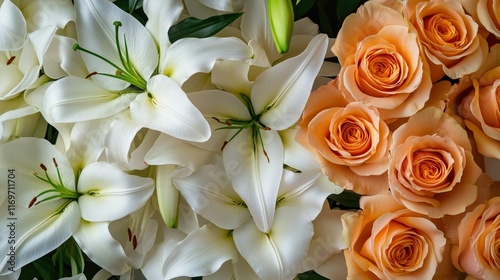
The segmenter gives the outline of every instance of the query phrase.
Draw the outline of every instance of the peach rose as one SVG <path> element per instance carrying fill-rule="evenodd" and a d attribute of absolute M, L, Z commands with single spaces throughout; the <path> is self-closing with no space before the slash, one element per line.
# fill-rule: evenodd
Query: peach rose
<path fill-rule="evenodd" d="M 343 231 L 343 237 L 349 248 L 344 251 L 348 270 L 348 279 L 432 279 L 437 272 L 438 264 L 442 262 L 446 244 L 446 239 L 442 231 L 436 226 L 435 222 L 423 215 L 410 211 L 399 204 L 389 195 L 363 196 L 360 201 L 361 210 L 356 213 L 347 213 L 342 215 Z"/>
<path fill-rule="evenodd" d="M 493 0 L 461 0 L 462 4 L 468 13 L 472 15 L 484 28 L 495 36 L 500 38 L 500 2 Z"/>
<path fill-rule="evenodd" d="M 475 279 L 500 279 L 500 253 L 498 249 L 500 242 L 500 197 L 493 197 L 483 204 L 478 205 L 470 212 L 465 215 L 458 225 L 450 225 L 453 229 L 456 238 L 452 238 L 452 250 L 451 255 L 453 263 L 459 270 L 464 272 Z"/>
<path fill-rule="evenodd" d="M 367 106 L 360 102 L 347 103 L 333 82 L 319 89 L 311 94 L 303 114 L 303 118 L 299 126 L 297 141 L 313 152 L 323 171 L 331 181 L 346 188 L 362 194 L 372 194 L 387 190 L 387 180 L 386 173 L 389 163 L 389 147 L 391 140 L 391 134 L 386 124 L 381 118 L 376 108 Z M 374 180 L 381 181 L 374 185 Z"/>
<path fill-rule="evenodd" d="M 440 218 L 447 214 L 454 215 L 464 212 L 466 207 L 474 202 L 477 196 L 477 190 L 476 181 L 482 172 L 480 168 L 475 162 L 471 151 L 472 147 L 466 131 L 456 122 L 454 118 L 434 107 L 428 107 L 409 118 L 408 122 L 394 131 L 393 136 L 393 142 L 390 150 L 392 158 L 389 169 L 389 185 L 391 193 L 397 201 L 403 204 L 410 210 L 427 215 L 432 218 Z"/>
<path fill-rule="evenodd" d="M 488 53 L 488 45 L 485 39 L 478 35 L 478 25 L 471 16 L 466 14 L 460 2 L 455 0 L 408 0 L 406 3 L 405 12 L 409 21 L 416 28 L 420 40 L 425 49 L 425 52 L 429 60 L 436 65 L 441 65 L 445 74 L 453 79 L 461 78 L 463 76 L 477 71 L 485 60 Z"/>
<path fill-rule="evenodd" d="M 420 49 L 417 35 L 410 30 L 403 18 L 402 14 L 391 8 L 369 0 L 357 12 L 347 17 L 344 22 L 332 50 L 337 56 L 342 67 L 339 76 L 339 84 L 346 97 L 349 101 L 359 101 L 378 109 L 383 119 L 401 118 L 410 116 L 422 108 L 429 97 L 432 84 L 425 56 Z"/>
<path fill-rule="evenodd" d="M 500 159 L 500 67 L 496 67 L 482 75 L 479 80 L 473 80 L 473 88 L 463 100 L 458 108 L 458 112 L 465 120 L 466 125 L 474 134 L 474 138 L 476 142 L 478 150 L 484 156 Z"/>

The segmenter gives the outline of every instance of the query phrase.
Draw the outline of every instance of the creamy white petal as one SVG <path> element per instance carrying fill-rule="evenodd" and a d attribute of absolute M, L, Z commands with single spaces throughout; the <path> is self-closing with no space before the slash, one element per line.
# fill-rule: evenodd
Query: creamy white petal
<path fill-rule="evenodd" d="M 315 269 L 315 272 L 322 276 L 332 280 L 342 280 L 347 279 L 348 272 L 345 257 L 343 252 L 336 254 L 332 254 L 325 262 Z"/>
<path fill-rule="evenodd" d="M 126 93 L 120 94 L 106 89 L 89 80 L 76 77 L 67 77 L 53 83 L 48 89 L 44 97 L 44 105 L 47 112 L 52 115 L 56 122 L 66 123 L 91 120 L 108 117 L 128 108 L 130 104 L 138 95 L 134 93 Z"/>
<path fill-rule="evenodd" d="M 109 129 L 112 118 L 107 118 L 103 119 L 76 123 L 71 132 L 70 141 L 70 148 L 67 150 L 66 155 L 72 166 L 75 171 L 82 170 L 83 168 L 91 163 L 96 162 L 104 150 L 104 139 Z"/>
<path fill-rule="evenodd" d="M 117 65 L 121 66 L 120 60 L 116 47 L 114 22 L 119 20 L 122 24 L 119 34 L 121 45 L 124 54 L 124 35 L 127 42 L 129 57 L 135 69 L 146 82 L 155 70 L 158 64 L 158 51 L 153 38 L 145 27 L 131 15 L 125 12 L 109 1 L 75 0 L 76 20 L 76 25 L 79 44 L 83 47 L 108 59 Z M 82 54 L 87 67 L 90 72 L 96 71 L 102 73 L 115 74 L 116 69 L 100 59 L 87 54 Z M 125 88 L 128 84 L 120 80 L 102 76 L 98 76 L 93 79 L 109 90 L 120 90 Z"/>
<path fill-rule="evenodd" d="M 27 208 L 23 205 L 16 205 L 15 214 L 16 220 L 10 220 L 7 211 L 1 211 L 0 218 L 6 223 L 1 227 L 0 232 L 4 238 L 2 244 L 0 244 L 0 274 L 2 275 L 8 272 L 8 268 L 12 266 L 17 270 L 54 250 L 58 247 L 65 241 L 70 238 L 77 228 L 80 222 L 80 212 L 77 203 L 62 199 L 52 201 L 36 205 L 32 208 Z M 7 204 L 2 204 L 2 209 L 7 209 Z M 13 263 L 9 263 L 12 255 L 14 255 Z M 21 185 L 16 185 L 18 190 L 22 188 Z M 14 240 L 15 243 L 9 243 L 9 240 Z M 15 247 L 13 251 L 11 246 Z"/>
<path fill-rule="evenodd" d="M 209 16 L 214 16 L 218 14 L 217 11 L 207 6 L 202 4 L 199 0 L 184 0 L 185 5 L 188 12 L 190 16 L 201 19 L 211 17 Z"/>
<path fill-rule="evenodd" d="M 326 35 L 320 34 L 315 37 L 310 43 L 308 47 L 298 56 L 286 60 L 265 71 L 258 76 L 253 85 L 251 98 L 255 111 L 263 113 L 259 121 L 273 129 L 280 130 L 286 129 L 296 122 L 300 117 L 309 96 L 313 82 L 321 66 L 325 54 L 328 41 Z"/>
<path fill-rule="evenodd" d="M 233 94 L 225 91 L 217 90 L 205 90 L 207 91 L 192 92 L 187 94 L 191 101 L 202 113 L 205 117 L 209 118 L 216 117 L 223 120 L 230 118 L 241 120 L 252 120 L 247 108 L 241 100 Z"/>
<path fill-rule="evenodd" d="M 52 25 L 47 27 L 33 32 L 28 35 L 23 49 L 20 56 L 18 65 L 19 71 L 23 72 L 23 77 L 16 86 L 10 89 L 10 91 L 1 96 L 1 100 L 12 98 L 18 96 L 20 92 L 32 87 L 40 75 L 40 71 L 43 60 L 43 56 L 47 49 L 51 40 L 55 33 L 56 29 Z"/>
<path fill-rule="evenodd" d="M 20 98 L 16 98 L 8 100 L 3 100 L 0 104 L 0 123 L 9 120 L 15 119 L 34 114 L 38 112 L 37 108 L 26 103 L 22 97 L 18 97 Z"/>
<path fill-rule="evenodd" d="M 80 53 L 73 51 L 72 47 L 77 41 L 70 37 L 62 36 L 55 34 L 51 41 L 51 42 L 46 51 L 43 58 L 43 66 L 45 74 L 54 80 L 66 76 L 73 76 L 85 78 L 89 73 L 83 60 Z"/>
<path fill-rule="evenodd" d="M 156 140 L 150 150 L 146 154 L 144 159 L 147 164 L 152 165 L 158 165 L 173 164 L 188 168 L 192 170 L 197 170 L 202 166 L 209 163 L 214 154 L 213 152 L 199 148 L 187 142 L 162 133 Z"/>
<path fill-rule="evenodd" d="M 131 268 L 127 265 L 128 259 L 120 243 L 115 240 L 110 233 L 108 228 L 109 224 L 108 222 L 90 222 L 82 220 L 79 227 L 74 234 L 73 237 L 83 251 L 94 263 L 115 275 L 121 275 Z"/>
<path fill-rule="evenodd" d="M 233 13 L 235 12 L 239 12 L 242 8 L 244 3 L 244 1 L 239 0 L 235 1 L 231 0 L 198 0 L 198 1 L 206 6 L 216 10 Z"/>
<path fill-rule="evenodd" d="M 146 0 L 143 7 L 144 11 L 148 18 L 148 20 L 145 26 L 151 33 L 161 47 L 160 50 L 170 45 L 168 34 L 169 33 L 164 30 L 168 30 L 178 19 L 183 9 L 183 5 L 181 1 L 177 0 L 171 0 L 167 1 L 161 0 Z M 168 45 L 163 45 L 166 43 Z"/>
<path fill-rule="evenodd" d="M 55 122 L 54 118 L 47 112 L 44 106 L 44 97 L 47 90 L 54 82 L 48 82 L 38 87 L 32 91 L 26 92 L 24 98 L 27 103 L 39 109 L 44 119 L 55 128 L 59 133 L 58 137 L 62 140 L 66 151 L 70 145 L 70 136 L 72 128 L 74 124 L 72 123 L 61 123 Z"/>
<path fill-rule="evenodd" d="M 251 91 L 252 82 L 250 82 L 248 77 L 250 66 L 250 64 L 239 61 L 233 60 L 224 60 L 216 62 L 214 66 L 212 73 L 212 82 L 219 88 L 224 90 L 235 94 L 239 94 L 243 93 L 249 95 Z"/>
<path fill-rule="evenodd" d="M 225 229 L 233 229 L 238 227 L 246 221 L 251 218 L 250 213 L 243 203 L 241 199 L 233 189 L 222 164 L 216 165 L 206 165 L 191 175 L 186 177 L 173 180 L 176 186 L 195 212 L 204 217 L 219 227 Z"/>
<path fill-rule="evenodd" d="M 223 160 L 226 171 L 234 189 L 245 202 L 257 226 L 262 231 L 267 233 L 270 229 L 273 221 L 280 179 L 283 167 L 283 149 L 281 140 L 278 133 L 274 130 L 268 131 L 260 130 L 267 157 L 259 142 L 255 143 L 255 139 L 251 129 L 244 129 L 230 142 L 226 146 L 223 151 Z"/>
<path fill-rule="evenodd" d="M 163 65 L 168 50 L 171 44 L 167 31 L 177 21 L 184 7 L 181 0 L 171 0 L 167 1 L 161 0 L 150 0 L 148 1 L 144 1 L 144 11 L 148 18 L 148 20 L 145 26 L 150 31 L 156 42 L 159 48 L 159 65 Z"/>
<path fill-rule="evenodd" d="M 108 161 L 117 164 L 124 170 L 141 170 L 147 167 L 145 160 L 145 155 L 159 135 L 159 132 L 146 129 L 139 125 L 131 119 L 129 111 L 125 111 L 115 116 L 110 128 L 104 139 L 105 150 Z"/>
<path fill-rule="evenodd" d="M 314 230 L 314 235 L 309 248 L 308 254 L 301 264 L 299 273 L 311 270 L 315 270 L 327 263 L 330 258 L 339 259 L 334 256 L 338 255 L 343 258 L 343 250 L 347 248 L 347 244 L 344 242 L 342 234 L 342 224 L 340 216 L 349 211 L 336 209 L 331 210 L 328 203 L 324 202 L 322 211 L 313 222 Z M 339 272 L 345 270 L 345 269 L 339 270 Z M 345 279 L 345 275 L 344 278 L 336 278 L 339 279 Z M 338 269 L 338 265 L 334 267 Z M 345 267 L 345 262 L 342 263 Z M 327 278 L 331 279 L 331 276 Z"/>
<path fill-rule="evenodd" d="M 305 256 L 314 232 L 312 223 L 307 214 L 296 208 L 286 206 L 277 208 L 275 220 L 271 231 L 267 234 L 260 231 L 251 220 L 242 226 L 234 230 L 233 235 L 234 241 L 238 250 L 261 279 L 292 279 L 296 274 L 300 264 Z"/>
<path fill-rule="evenodd" d="M 306 149 L 295 140 L 296 135 L 298 127 L 296 126 L 285 130 L 279 131 L 280 136 L 282 140 L 284 149 L 284 164 L 285 164 L 298 170 L 303 171 L 311 170 L 320 168 L 318 163 L 311 152 Z"/>
<path fill-rule="evenodd" d="M 327 177 L 318 169 L 300 173 L 296 173 L 284 169 L 281 181 L 279 195 L 280 201 L 278 204 L 279 208 L 286 205 L 295 207 L 300 209 L 307 213 L 312 221 L 320 213 L 322 206 L 328 195 L 335 193 L 339 193 L 343 191 L 343 189 L 329 181 Z"/>
<path fill-rule="evenodd" d="M 67 23 L 75 20 L 75 15 L 74 6 L 71 0 L 34 0 L 30 1 L 19 1 L 18 6 L 26 19 L 28 31 L 31 31 L 43 28 L 50 25 L 53 25 L 60 29 L 64 29 Z"/>
<path fill-rule="evenodd" d="M 26 34 L 27 30 L 26 22 L 23 15 L 17 6 L 16 6 L 9 0 L 4 0 L 0 7 L 0 50 L 16 50 L 21 48 L 24 44 Z"/>
<path fill-rule="evenodd" d="M 279 58 L 280 56 L 276 49 L 272 35 L 268 18 L 267 7 L 267 1 L 246 1 L 244 9 L 245 13 L 242 15 L 241 24 L 241 30 L 243 38 L 248 42 L 251 40 L 255 40 L 265 51 L 270 62 L 272 62 Z"/>
<path fill-rule="evenodd" d="M 177 229 L 172 229 L 164 226 L 160 226 L 156 235 L 155 245 L 151 249 L 146 256 L 144 263 L 141 269 L 142 273 L 146 276 L 146 279 L 165 279 L 164 277 L 165 275 L 162 268 L 165 264 L 165 260 L 175 247 L 175 245 L 186 237 L 186 234 L 181 231 Z M 186 280 L 190 280 L 192 278 L 186 278 Z"/>
<path fill-rule="evenodd" d="M 165 133 L 177 138 L 192 141 L 202 142 L 207 140 L 210 136 L 210 128 L 207 122 L 199 111 L 189 100 L 184 92 L 173 80 L 166 76 L 161 75 L 157 75 L 148 80 L 148 93 L 139 95 L 130 105 L 131 118 L 139 125 Z"/>
<path fill-rule="evenodd" d="M 145 178 L 133 175 L 129 175 L 117 167 L 106 162 L 97 162 L 89 165 L 81 172 L 78 183 L 78 192 L 82 194 L 78 199 L 79 204 L 82 212 L 82 218 L 88 221 L 93 221 L 97 222 L 104 221 L 112 221 L 123 217 L 137 210 L 143 206 L 153 193 L 154 187 L 154 181 L 150 178 Z"/>
<path fill-rule="evenodd" d="M 185 276 L 192 277 L 212 274 L 219 269 L 224 262 L 237 259 L 237 251 L 232 238 L 229 234 L 229 231 L 220 229 L 210 225 L 201 227 L 200 229 L 190 233 L 185 239 L 176 244 L 172 251 L 165 261 L 163 268 L 164 275 L 164 279 L 169 279 L 181 276 Z"/>
<path fill-rule="evenodd" d="M 244 42 L 237 38 L 207 37 L 209 38 L 187 38 L 176 41 L 168 48 L 165 59 L 160 66 L 159 73 L 163 74 L 170 77 L 180 85 L 181 85 L 191 76 L 196 73 L 201 72 L 206 73 L 211 71 L 216 61 L 222 59 L 246 61 L 252 57 L 251 50 Z"/>

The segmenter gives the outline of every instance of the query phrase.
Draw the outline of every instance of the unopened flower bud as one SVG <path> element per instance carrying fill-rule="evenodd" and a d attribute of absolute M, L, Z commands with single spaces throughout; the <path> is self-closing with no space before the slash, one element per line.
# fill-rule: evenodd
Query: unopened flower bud
<path fill-rule="evenodd" d="M 290 0 L 268 0 L 268 16 L 270 24 L 272 35 L 278 52 L 282 54 L 288 51 L 293 30 L 294 18 L 294 14 L 292 4 Z"/>

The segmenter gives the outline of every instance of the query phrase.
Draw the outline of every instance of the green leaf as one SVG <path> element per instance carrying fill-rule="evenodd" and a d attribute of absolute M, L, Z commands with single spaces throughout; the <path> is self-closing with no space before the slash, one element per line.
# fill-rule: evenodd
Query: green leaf
<path fill-rule="evenodd" d="M 329 20 L 328 13 L 329 9 L 327 7 L 328 3 L 329 4 L 328 0 L 318 0 L 316 4 L 317 4 L 319 20 L 319 25 L 322 32 L 327 34 L 329 38 L 333 38 L 334 36 L 335 35 Z M 339 0 L 342 1 L 351 1 L 349 0 Z"/>
<path fill-rule="evenodd" d="M 187 18 L 181 21 L 174 25 L 169 29 L 168 33 L 171 43 L 183 38 L 191 37 L 200 38 L 205 38 L 211 36 L 215 34 L 230 24 L 244 13 L 232 13 L 217 16 L 213 16 L 203 20 L 192 17 Z"/>
<path fill-rule="evenodd" d="M 51 144 L 55 145 L 57 138 L 59 133 L 58 133 L 57 129 L 55 129 L 52 125 L 48 124 L 46 129 L 46 133 L 45 134 L 44 139 L 48 140 Z"/>
<path fill-rule="evenodd" d="M 57 279 L 59 278 L 52 262 L 49 258 L 42 257 L 32 263 L 41 278 L 45 280 L 53 279 Z"/>
<path fill-rule="evenodd" d="M 339 205 L 334 205 L 337 206 L 347 209 L 360 209 L 359 202 L 360 197 L 361 199 L 361 195 L 349 190 L 344 190 L 342 193 L 338 194 L 333 194 L 328 197 L 329 201 L 334 201 L 334 202 Z"/>
<path fill-rule="evenodd" d="M 112 3 L 114 3 L 114 4 L 124 11 L 130 14 L 136 18 L 139 22 L 144 25 L 147 21 L 147 17 L 144 12 L 142 8 L 143 6 L 143 0 L 118 0 Z"/>
<path fill-rule="evenodd" d="M 342 0 L 337 3 L 337 19 L 338 23 L 342 23 L 347 16 L 352 13 L 356 12 L 357 9 L 360 5 L 360 0 L 346 0 L 342 1 Z"/>
<path fill-rule="evenodd" d="M 305 14 L 313 7 L 316 2 L 316 0 L 302 0 L 297 4 L 296 2 L 298 1 L 294 0 L 289 0 L 292 1 L 294 13 L 294 20 L 296 21 L 304 17 Z"/>
<path fill-rule="evenodd" d="M 313 271 L 307 271 L 309 272 L 302 273 L 296 276 L 297 277 L 293 280 L 328 280 L 328 278 L 326 278 L 320 275 Z"/>

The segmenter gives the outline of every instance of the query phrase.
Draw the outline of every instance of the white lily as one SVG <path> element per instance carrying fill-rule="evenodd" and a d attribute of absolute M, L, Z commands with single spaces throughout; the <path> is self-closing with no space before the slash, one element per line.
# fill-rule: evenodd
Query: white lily
<path fill-rule="evenodd" d="M 152 194 L 154 186 L 152 179 L 129 175 L 111 164 L 104 162 L 95 162 L 86 166 L 79 172 L 75 173 L 69 161 L 52 145 L 43 139 L 31 138 L 20 138 L 0 145 L 0 166 L 3 170 L 0 176 L 3 182 L 10 182 L 15 186 L 16 196 L 13 217 L 17 218 L 16 223 L 16 237 L 15 244 L 3 243 L 0 247 L 2 254 L 0 261 L 0 274 L 4 275 L 15 270 L 55 249 L 72 235 L 89 236 L 83 228 L 90 224 L 95 227 L 100 223 L 105 223 L 122 218 L 143 206 Z M 6 254 L 12 249 L 16 255 L 16 266 L 11 270 L 8 262 L 10 257 Z M 121 270 L 108 263 L 114 259 L 108 259 L 98 264 L 110 271 Z M 86 244 L 81 240 L 92 240 L 81 236 L 79 245 L 85 252 Z M 7 219 L 8 212 L 3 210 L 0 214 L 3 219 Z M 2 228 L 3 233 L 7 236 L 6 229 Z M 6 200 L 2 204 L 7 209 Z"/>
<path fill-rule="evenodd" d="M 234 189 L 247 205 L 259 229 L 263 232 L 268 232 L 273 224 L 274 211 L 280 182 L 280 178 L 275 174 L 280 174 L 283 167 L 283 144 L 277 131 L 288 129 L 298 120 L 307 100 L 314 78 L 318 72 L 324 57 L 327 45 L 327 35 L 318 35 L 312 40 L 307 48 L 300 55 L 282 62 L 262 72 L 253 83 L 247 80 L 248 67 L 243 64 L 239 67 L 237 63 L 227 63 L 234 73 L 240 73 L 224 81 L 217 73 L 213 74 L 218 86 L 224 89 L 236 91 L 237 96 L 228 92 L 215 90 L 193 93 L 188 96 L 210 122 L 214 130 L 213 139 L 223 139 L 222 147 L 224 164 Z M 228 133 L 235 130 L 233 134 Z"/>
<path fill-rule="evenodd" d="M 206 141 L 210 135 L 210 129 L 198 110 L 187 98 L 180 86 L 193 74 L 199 72 L 209 72 L 217 59 L 228 59 L 247 60 L 251 55 L 249 49 L 243 42 L 235 38 L 182 39 L 170 44 L 165 31 L 175 22 L 181 10 L 177 8 L 180 2 L 175 0 L 169 1 L 149 0 L 144 3 L 145 11 L 149 19 L 147 28 L 140 24 L 137 20 L 108 1 L 76 0 L 75 4 L 79 45 L 75 45 L 74 49 L 82 51 L 84 60 L 93 80 L 70 77 L 64 78 L 54 83 L 49 89 L 45 99 L 46 107 L 57 122 L 74 122 L 111 116 L 128 109 L 131 118 L 137 125 L 159 131 L 181 139 L 196 141 Z M 207 47 L 210 51 L 199 51 L 200 46 Z M 160 46 L 159 52 L 156 44 Z"/>
<path fill-rule="evenodd" d="M 302 260 L 306 255 L 313 233 L 312 222 L 321 210 L 321 206 L 327 195 L 335 191 L 331 183 L 324 181 L 318 172 L 294 173 L 284 169 L 279 191 L 277 195 L 276 216 L 269 232 L 263 232 L 258 229 L 255 220 L 244 202 L 233 189 L 225 169 L 219 159 L 215 164 L 207 165 L 187 177 L 174 179 L 174 183 L 194 210 L 215 225 L 191 233 L 196 235 L 198 239 L 191 241 L 187 239 L 178 245 L 178 251 L 186 255 L 200 250 L 201 244 L 210 244 L 204 251 L 204 255 L 197 255 L 196 259 L 190 262 L 180 257 L 174 256 L 168 256 L 166 263 L 170 269 L 175 263 L 175 273 L 169 274 L 167 278 L 185 275 L 191 276 L 190 271 L 202 263 L 211 269 L 204 271 L 198 271 L 199 275 L 212 274 L 221 267 L 224 262 L 230 260 L 234 263 L 240 262 L 237 256 L 240 254 L 261 279 L 289 279 L 296 274 Z M 213 257 L 221 248 L 226 248 L 226 253 Z M 230 249 L 232 244 L 236 245 L 237 253 Z M 294 244 L 293 249 L 288 244 Z M 210 265 L 205 263 L 209 261 Z"/>

